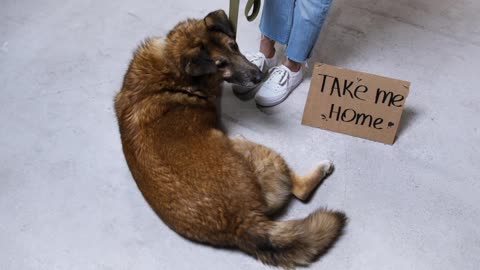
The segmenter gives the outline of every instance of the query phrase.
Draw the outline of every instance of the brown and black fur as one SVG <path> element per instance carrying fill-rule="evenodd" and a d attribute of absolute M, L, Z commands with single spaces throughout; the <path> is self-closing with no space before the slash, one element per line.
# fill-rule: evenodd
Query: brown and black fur
<path fill-rule="evenodd" d="M 238 248 L 268 264 L 285 267 L 307 265 L 330 246 L 342 232 L 346 219 L 343 213 L 319 209 L 304 219 L 288 221 L 275 221 L 270 216 L 283 207 L 292 195 L 305 200 L 311 192 L 333 168 L 331 162 L 322 162 L 309 176 L 301 177 L 292 172 L 278 154 L 265 147 L 243 139 L 230 139 L 219 129 L 214 99 L 219 94 L 223 80 L 248 86 L 258 83 L 263 75 L 256 67 L 248 62 L 238 49 L 231 26 L 223 11 L 215 11 L 200 20 L 188 20 L 180 23 L 163 39 L 147 39 L 137 50 L 124 78 L 123 87 L 116 97 L 115 104 L 125 157 L 134 178 L 147 201 L 169 227 L 178 233 L 190 239 L 211 245 Z"/>

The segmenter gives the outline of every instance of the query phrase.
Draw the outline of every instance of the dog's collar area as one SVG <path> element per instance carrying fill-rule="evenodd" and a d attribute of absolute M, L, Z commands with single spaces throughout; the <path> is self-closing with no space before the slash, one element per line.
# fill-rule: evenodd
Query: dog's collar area
<path fill-rule="evenodd" d="M 170 89 L 162 89 L 161 91 L 165 92 L 174 93 L 179 93 L 184 94 L 190 96 L 196 97 L 204 100 L 208 100 L 208 99 L 213 96 L 210 96 L 200 91 L 194 91 L 194 92 L 184 89 L 179 88 L 175 89 Z"/>

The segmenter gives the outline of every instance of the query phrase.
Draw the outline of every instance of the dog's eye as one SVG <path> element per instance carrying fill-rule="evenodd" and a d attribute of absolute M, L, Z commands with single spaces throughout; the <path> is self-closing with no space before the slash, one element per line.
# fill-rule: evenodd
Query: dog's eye
<path fill-rule="evenodd" d="M 238 51 L 239 47 L 238 49 L 238 46 L 236 42 L 232 42 L 230 43 L 229 44 L 230 48 L 235 51 Z"/>
<path fill-rule="evenodd" d="M 216 60 L 215 63 L 218 68 L 222 68 L 227 66 L 227 64 L 228 64 L 226 60 L 222 59 L 218 59 L 220 60 Z"/>

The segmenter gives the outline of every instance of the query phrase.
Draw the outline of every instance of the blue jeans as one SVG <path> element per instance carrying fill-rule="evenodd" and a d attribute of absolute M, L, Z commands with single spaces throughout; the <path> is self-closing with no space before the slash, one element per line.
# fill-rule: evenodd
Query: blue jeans
<path fill-rule="evenodd" d="M 260 25 L 260 29 L 263 35 L 282 44 L 287 46 L 286 52 L 286 56 L 290 59 L 296 62 L 304 62 L 309 58 L 325 20 L 333 0 L 265 0 Z"/>

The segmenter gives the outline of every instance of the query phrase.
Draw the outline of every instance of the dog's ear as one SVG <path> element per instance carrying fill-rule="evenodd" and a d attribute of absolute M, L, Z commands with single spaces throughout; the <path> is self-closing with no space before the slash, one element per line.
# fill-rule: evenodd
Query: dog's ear
<path fill-rule="evenodd" d="M 217 73 L 217 68 L 215 63 L 208 53 L 206 49 L 202 47 L 198 47 L 193 49 L 186 53 L 183 61 L 184 69 L 185 73 L 191 76 L 200 76 Z"/>
<path fill-rule="evenodd" d="M 218 10 L 210 13 L 204 18 L 204 21 L 206 25 L 208 30 L 213 31 L 218 31 L 223 33 L 234 39 L 235 39 L 235 35 L 233 26 L 225 12 L 222 10 Z"/>

